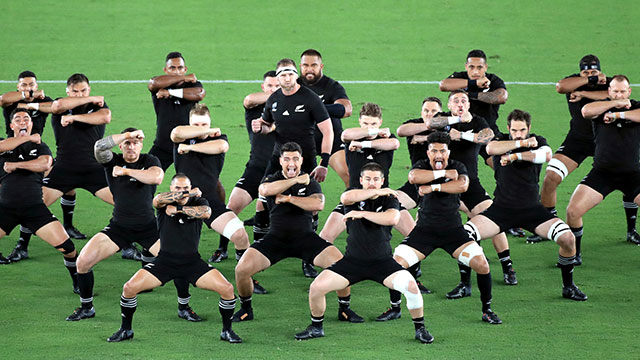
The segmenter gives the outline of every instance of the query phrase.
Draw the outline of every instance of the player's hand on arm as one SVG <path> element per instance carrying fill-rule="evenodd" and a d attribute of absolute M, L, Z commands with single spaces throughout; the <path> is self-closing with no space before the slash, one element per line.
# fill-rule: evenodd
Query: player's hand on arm
<path fill-rule="evenodd" d="M 417 169 L 413 169 L 409 172 L 408 179 L 411 184 L 427 184 L 431 182 L 436 179 L 444 177 L 450 179 L 457 179 L 458 175 L 457 170 L 453 169 L 445 170 L 433 170 Z"/>
<path fill-rule="evenodd" d="M 175 213 L 180 213 L 185 214 L 191 218 L 204 219 L 208 219 L 211 215 L 211 208 L 206 205 L 202 205 L 198 206 L 178 206 Z"/>
<path fill-rule="evenodd" d="M 161 89 L 156 92 L 156 96 L 158 99 L 169 98 L 170 96 L 169 91 L 166 89 Z"/>
<path fill-rule="evenodd" d="M 112 170 L 112 176 L 115 177 L 127 176 L 129 175 L 128 170 L 130 169 L 126 169 L 120 166 L 114 166 Z"/>
<path fill-rule="evenodd" d="M 351 151 L 356 151 L 360 150 L 363 146 L 362 142 L 358 141 L 352 141 L 349 143 L 349 147 L 348 150 Z"/>
<path fill-rule="evenodd" d="M 451 194 L 458 194 L 467 191 L 469 183 L 467 175 L 462 175 L 455 180 L 449 181 L 441 184 L 421 185 L 418 190 L 421 196 L 435 192 L 445 192 Z"/>
<path fill-rule="evenodd" d="M 343 218 L 343 221 L 351 220 L 360 219 L 364 218 L 364 211 L 352 210 L 345 214 Z"/>
<path fill-rule="evenodd" d="M 316 193 L 305 197 L 297 196 L 288 196 L 288 199 L 285 201 L 302 209 L 306 211 L 311 211 L 313 212 L 318 211 L 322 211 L 324 208 L 324 195 L 320 193 Z"/>
<path fill-rule="evenodd" d="M 178 191 L 174 192 L 170 191 L 168 192 L 164 192 L 156 195 L 153 200 L 153 206 L 156 208 L 161 208 L 176 201 L 184 198 L 189 196 L 189 191 Z"/>
<path fill-rule="evenodd" d="M 62 126 L 63 126 L 67 126 L 74 122 L 80 122 L 92 125 L 101 125 L 110 123 L 111 119 L 111 112 L 108 108 L 104 108 L 95 112 L 86 114 L 68 115 L 62 116 L 61 121 Z M 67 124 L 65 125 L 65 119 L 67 119 Z"/>
<path fill-rule="evenodd" d="M 414 135 L 411 140 L 411 144 L 415 144 L 424 143 L 427 141 L 428 137 L 428 135 Z"/>
<path fill-rule="evenodd" d="M 481 92 L 477 93 L 477 100 L 485 103 L 492 104 L 505 104 L 508 98 L 508 94 L 507 90 L 503 88 L 500 88 L 493 91 Z M 473 95 L 469 96 L 472 98 Z"/>
<path fill-rule="evenodd" d="M 404 124 L 397 128 L 397 134 L 399 137 L 418 136 L 419 133 L 429 130 L 429 128 L 424 122 L 422 123 L 410 123 Z"/>
<path fill-rule="evenodd" d="M 196 83 L 198 81 L 196 75 L 192 73 L 190 74 L 184 75 L 184 81 L 187 82 L 192 83 Z"/>
<path fill-rule="evenodd" d="M 458 141 L 461 140 L 461 132 L 457 130 L 452 128 L 449 132 L 450 139 L 454 141 Z"/>
<path fill-rule="evenodd" d="M 40 144 L 41 142 L 41 135 L 36 133 L 37 134 L 31 134 L 29 137 L 29 141 L 30 141 L 36 144 Z"/>
<path fill-rule="evenodd" d="M 75 119 L 75 115 L 65 115 L 61 117 L 61 123 L 62 127 L 66 127 L 71 124 L 72 124 Z"/>
<path fill-rule="evenodd" d="M 486 152 L 490 155 L 502 155 L 513 150 L 520 148 L 530 148 L 538 146 L 537 140 L 534 136 L 524 140 L 510 140 L 490 141 L 487 145 Z"/>
<path fill-rule="evenodd" d="M 310 175 L 308 174 L 301 174 L 295 178 L 297 183 L 300 184 L 304 185 L 308 185 L 310 181 Z"/>
<path fill-rule="evenodd" d="M 243 107 L 247 109 L 255 108 L 256 107 L 260 105 L 265 104 L 270 95 L 263 91 L 258 92 L 250 94 L 245 97 L 243 101 Z"/>
<path fill-rule="evenodd" d="M 160 167 L 156 166 L 149 167 L 148 169 L 134 169 L 122 168 L 116 165 L 113 170 L 113 177 L 122 176 L 129 176 L 145 184 L 150 185 L 161 185 L 164 175 L 164 171 Z M 116 175 L 116 168 L 119 168 L 123 171 L 118 175 Z"/>
<path fill-rule="evenodd" d="M 276 194 L 275 203 L 278 204 L 289 203 L 291 198 L 291 195 Z"/>
<path fill-rule="evenodd" d="M 49 155 L 42 155 L 37 158 L 32 160 L 27 161 L 15 162 L 5 162 L 3 167 L 6 173 L 10 173 L 15 171 L 21 169 L 37 173 L 44 172 L 50 169 L 52 164 L 52 157 Z"/>
<path fill-rule="evenodd" d="M 617 100 L 599 101 L 595 101 L 588 104 L 582 107 L 581 112 L 585 119 L 593 119 L 608 111 L 612 108 L 618 108 L 618 109 L 630 107 L 630 102 L 627 98 L 626 100 Z"/>
<path fill-rule="evenodd" d="M 568 94 L 585 85 L 589 84 L 589 78 L 581 76 L 573 76 L 569 77 L 559 80 L 556 84 L 556 91 L 561 94 Z M 606 82 L 606 75 L 605 77 L 605 84 Z"/>
<path fill-rule="evenodd" d="M 487 89 L 490 87 L 491 81 L 485 76 L 481 78 L 476 80 L 476 86 L 480 89 Z"/>
<path fill-rule="evenodd" d="M 203 154 L 214 155 L 226 153 L 230 149 L 227 141 L 223 139 L 218 139 L 216 140 L 212 140 L 191 145 L 188 146 L 189 151 L 194 152 L 202 153 Z"/>
<path fill-rule="evenodd" d="M 190 149 L 191 149 L 191 145 L 185 144 L 179 144 L 178 149 L 179 150 L 177 150 L 179 154 L 185 154 L 189 153 Z"/>
<path fill-rule="evenodd" d="M 455 90 L 464 89 L 468 87 L 469 81 L 466 79 L 462 79 L 458 78 L 448 77 L 439 82 L 439 87 L 440 91 L 447 92 L 449 92 Z"/>
<path fill-rule="evenodd" d="M 605 114 L 604 119 L 605 123 L 611 123 L 618 119 L 621 119 L 637 123 L 640 122 L 640 109 L 636 109 L 634 110 L 626 111 L 622 112 L 608 113 Z"/>
<path fill-rule="evenodd" d="M 274 181 L 266 181 L 260 184 L 259 189 L 259 194 L 264 197 L 274 196 L 283 192 L 288 189 L 294 185 L 299 183 L 298 177 L 293 178 Z"/>

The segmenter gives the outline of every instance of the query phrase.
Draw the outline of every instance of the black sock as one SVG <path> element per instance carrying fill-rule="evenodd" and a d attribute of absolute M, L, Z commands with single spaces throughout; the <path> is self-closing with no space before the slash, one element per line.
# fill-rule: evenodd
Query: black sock
<path fill-rule="evenodd" d="M 574 228 L 570 228 L 574 235 L 575 239 L 576 252 L 576 256 L 580 256 L 581 254 L 581 242 L 583 234 L 583 226 L 579 226 L 581 227 Z"/>
<path fill-rule="evenodd" d="M 253 228 L 254 242 L 261 239 L 269 230 L 270 223 L 269 214 L 267 210 L 263 210 L 261 211 L 257 211 L 255 215 L 255 224 Z"/>
<path fill-rule="evenodd" d="M 477 278 L 478 286 L 480 292 L 480 296 L 482 304 L 482 311 L 485 312 L 490 311 L 490 307 L 492 300 L 492 295 L 491 286 L 492 288 L 491 279 L 491 274 L 489 273 L 487 274 L 477 274 Z"/>
<path fill-rule="evenodd" d="M 417 262 L 417 263 L 408 268 L 407 269 L 412 276 L 413 276 L 416 281 L 418 277 L 417 275 L 420 267 L 420 262 Z"/>
<path fill-rule="evenodd" d="M 321 317 L 316 317 L 312 315 L 311 316 L 311 325 L 316 328 L 320 328 L 320 330 L 323 326 L 324 315 L 320 316 Z"/>
<path fill-rule="evenodd" d="M 93 308 L 93 295 L 94 279 L 94 275 L 92 270 L 88 271 L 90 272 L 84 274 L 78 273 L 77 276 L 78 285 L 80 290 L 80 297 L 82 308 L 89 309 Z"/>
<path fill-rule="evenodd" d="M 75 256 L 71 257 L 64 257 L 64 264 L 67 269 L 68 270 L 73 282 L 74 286 L 75 287 L 77 283 L 77 266 L 76 268 L 77 253 Z"/>
<path fill-rule="evenodd" d="M 460 282 L 466 285 L 470 285 L 471 273 L 471 268 L 459 262 L 458 261 L 458 265 L 460 274 Z"/>
<path fill-rule="evenodd" d="M 557 217 L 557 214 L 558 212 L 555 206 L 551 206 L 553 207 L 546 207 L 546 208 L 553 216 Z"/>
<path fill-rule="evenodd" d="M 414 324 L 415 330 L 418 330 L 425 327 L 424 322 L 424 316 L 417 318 L 413 318 L 412 320 Z"/>
<path fill-rule="evenodd" d="M 638 209 L 638 205 L 631 201 L 627 201 L 623 197 L 623 205 L 626 217 L 627 227 L 627 232 L 633 232 L 636 227 L 636 220 Z"/>
<path fill-rule="evenodd" d="M 401 294 L 398 290 L 389 289 L 390 301 L 391 308 L 395 310 L 400 310 L 401 300 Z"/>
<path fill-rule="evenodd" d="M 229 239 L 225 237 L 222 235 L 220 235 L 219 238 L 219 245 L 218 250 L 225 251 L 225 252 L 229 250 L 228 249 Z"/>
<path fill-rule="evenodd" d="M 512 262 L 510 256 L 510 249 L 505 250 L 505 251 L 498 253 L 498 255 L 501 265 L 502 265 L 503 273 L 507 273 L 512 267 Z"/>
<path fill-rule="evenodd" d="M 316 214 L 313 214 L 312 219 L 313 217 L 313 231 L 316 232 L 317 232 L 319 225 L 319 216 L 316 212 Z"/>
<path fill-rule="evenodd" d="M 252 310 L 252 306 L 251 301 L 252 303 L 252 298 L 251 296 L 247 297 L 238 296 L 240 297 L 241 305 L 241 309 L 242 309 L 248 312 Z"/>
<path fill-rule="evenodd" d="M 344 297 L 338 297 L 339 309 L 342 310 L 349 309 L 350 307 L 350 295 L 348 295 Z"/>
<path fill-rule="evenodd" d="M 73 227 L 73 215 L 76 203 L 76 195 L 68 195 L 64 194 L 60 200 L 63 216 L 63 223 L 65 227 Z"/>
<path fill-rule="evenodd" d="M 132 319 L 137 307 L 137 295 L 132 298 L 127 298 L 122 295 L 120 301 L 122 321 L 121 328 L 127 330 L 131 330 L 132 326 Z"/>
<path fill-rule="evenodd" d="M 567 287 L 573 285 L 573 276 L 574 262 L 577 256 L 565 257 L 558 255 L 558 263 L 561 270 L 562 275 L 563 287 Z"/>
<path fill-rule="evenodd" d="M 240 259 L 246 251 L 246 249 L 239 250 L 237 249 L 235 250 L 236 260 L 239 261 Z"/>
<path fill-rule="evenodd" d="M 25 227 L 21 226 L 20 228 L 20 232 L 19 239 L 17 243 L 17 245 L 26 250 L 28 247 L 32 234 L 31 230 Z"/>
<path fill-rule="evenodd" d="M 178 299 L 179 309 L 186 309 L 188 306 L 190 297 L 189 288 L 189 283 L 187 280 L 180 278 L 174 278 L 174 284 L 177 291 L 177 295 Z"/>
<path fill-rule="evenodd" d="M 219 303 L 219 311 L 221 315 L 223 326 L 223 331 L 231 329 L 232 319 L 236 303 L 236 298 L 228 300 L 220 298 Z"/>

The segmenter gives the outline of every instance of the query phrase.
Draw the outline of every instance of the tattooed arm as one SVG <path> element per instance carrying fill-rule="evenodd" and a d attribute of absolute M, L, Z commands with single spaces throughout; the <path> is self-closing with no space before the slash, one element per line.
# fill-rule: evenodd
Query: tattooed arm
<path fill-rule="evenodd" d="M 175 205 L 168 205 L 166 209 L 167 215 L 174 215 L 178 213 L 185 214 L 192 218 L 203 219 L 208 219 L 211 215 L 211 209 L 208 205 L 193 206 L 189 206 L 179 207 Z"/>
<path fill-rule="evenodd" d="M 161 193 L 155 196 L 153 200 L 153 206 L 156 208 L 161 208 L 166 206 L 179 200 L 183 199 L 187 197 L 199 197 L 202 195 L 201 191 L 197 188 L 193 188 L 189 191 L 183 191 L 167 192 Z"/>
<path fill-rule="evenodd" d="M 507 102 L 508 96 L 508 92 L 504 88 L 500 88 L 493 91 L 485 92 L 478 92 L 477 99 L 482 102 L 492 104 L 503 104 Z"/>

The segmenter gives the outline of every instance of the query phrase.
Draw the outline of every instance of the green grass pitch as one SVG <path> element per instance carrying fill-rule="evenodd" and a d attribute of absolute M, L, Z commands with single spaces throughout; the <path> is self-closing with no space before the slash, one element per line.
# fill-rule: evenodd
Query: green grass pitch
<path fill-rule="evenodd" d="M 580 57 L 591 52 L 600 57 L 605 74 L 625 73 L 633 83 L 640 83 L 639 47 L 633 42 L 639 32 L 637 4 L 633 2 L 555 1 L 327 1 L 314 3 L 249 1 L 224 2 L 174 1 L 67 1 L 53 2 L 37 0 L 29 2 L 5 1 L 0 6 L 1 62 L 0 92 L 14 91 L 16 74 L 26 69 L 34 71 L 41 81 L 40 87 L 51 97 L 64 96 L 64 85 L 43 80 L 65 80 L 73 72 L 83 72 L 92 80 L 145 80 L 162 72 L 164 56 L 170 51 L 182 51 L 188 67 L 200 80 L 257 80 L 282 57 L 296 58 L 306 48 L 316 48 L 323 54 L 326 74 L 344 83 L 356 115 L 363 102 L 378 102 L 383 108 L 384 125 L 395 130 L 403 120 L 418 116 L 422 98 L 429 96 L 447 97 L 433 84 L 370 84 L 348 83 L 355 80 L 422 81 L 440 80 L 463 67 L 464 57 L 470 49 L 481 48 L 489 55 L 489 70 L 508 82 L 554 82 L 576 71 Z M 352 307 L 368 320 L 363 324 L 338 323 L 336 297 L 329 294 L 324 339 L 295 342 L 292 336 L 310 323 L 307 296 L 309 281 L 301 275 L 299 260 L 287 260 L 256 276 L 271 293 L 254 296 L 255 321 L 233 326 L 246 343 L 233 345 L 219 341 L 218 294 L 192 289 L 192 306 L 206 321 L 192 324 L 176 317 L 176 295 L 172 284 L 139 296 L 139 306 L 134 320 L 135 340 L 113 345 L 104 340 L 120 326 L 119 297 L 122 285 L 140 266 L 115 256 L 95 266 L 95 294 L 96 318 L 74 323 L 63 321 L 80 302 L 73 293 L 60 255 L 44 242 L 33 239 L 28 261 L 0 267 L 0 358 L 150 358 L 311 358 L 315 359 L 424 358 L 638 358 L 639 248 L 624 241 L 625 225 L 620 193 L 614 193 L 586 216 L 582 266 L 575 269 L 575 281 L 590 298 L 585 304 L 562 299 L 560 271 L 554 267 L 558 247 L 551 242 L 527 246 L 522 239 L 510 238 L 512 256 L 520 283 L 517 287 L 503 286 L 500 267 L 490 242 L 482 242 L 494 273 L 493 307 L 505 323 L 494 327 L 480 321 L 479 295 L 474 280 L 473 297 L 449 302 L 444 296 L 458 281 L 456 262 L 440 250 L 423 263 L 422 281 L 435 292 L 424 296 L 426 325 L 437 341 L 426 347 L 413 340 L 413 327 L 405 307 L 402 319 L 388 323 L 376 323 L 373 319 L 388 306 L 388 290 L 369 282 L 353 286 Z M 212 108 L 214 124 L 228 134 L 231 147 L 221 179 L 229 194 L 249 155 L 241 101 L 246 94 L 260 90 L 257 83 L 204 83 L 207 94 L 204 102 Z M 569 117 L 564 97 L 556 93 L 553 85 L 508 85 L 509 99 L 500 112 L 499 126 L 505 128 L 507 113 L 517 107 L 533 113 L 533 131 L 546 137 L 555 150 L 567 134 Z M 150 148 L 155 129 L 155 115 L 145 83 L 93 83 L 92 95 L 104 95 L 114 115 L 106 133 L 115 133 L 133 124 L 147 133 L 145 152 Z M 112 208 L 80 190 L 74 223 L 84 232 L 92 236 L 108 223 Z M 562 218 L 571 192 L 591 166 L 590 158 L 559 187 L 558 204 Z M 392 187 L 400 187 L 407 175 L 409 163 L 405 142 L 396 153 L 391 179 Z M 327 200 L 321 224 L 337 201 L 343 185 L 332 172 L 323 187 Z M 205 229 L 200 251 L 206 257 L 217 247 L 218 236 Z M 0 251 L 8 255 L 17 240 L 17 230 L 0 242 Z M 488 168 L 481 166 L 481 179 L 489 192 L 493 190 L 493 177 Z M 233 281 L 234 260 L 227 260 L 217 267 Z M 344 128 L 357 126 L 357 115 L 344 120 Z M 46 129 L 45 141 L 54 148 L 50 123 Z M 169 170 L 159 191 L 168 189 Z M 54 203 L 51 211 L 60 216 L 60 206 Z M 402 238 L 394 231 L 393 246 Z M 344 235 L 336 241 L 344 249 Z M 240 218 L 251 216 L 251 206 Z M 75 241 L 79 248 L 87 242 Z"/>

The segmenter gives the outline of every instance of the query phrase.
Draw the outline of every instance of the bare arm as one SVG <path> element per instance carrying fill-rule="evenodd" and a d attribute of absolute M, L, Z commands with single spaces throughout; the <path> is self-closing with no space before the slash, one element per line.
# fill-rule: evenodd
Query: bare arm
<path fill-rule="evenodd" d="M 175 143 L 180 143 L 186 140 L 196 138 L 201 136 L 206 135 L 213 137 L 220 136 L 221 132 L 219 128 L 210 128 L 198 126 L 182 125 L 183 126 L 178 126 L 173 129 L 170 135 L 171 140 Z"/>
<path fill-rule="evenodd" d="M 338 99 L 333 103 L 336 104 L 340 104 L 344 106 L 345 110 L 344 114 L 342 118 L 346 118 L 351 116 L 352 112 L 352 104 L 350 100 L 348 99 Z"/>
<path fill-rule="evenodd" d="M 571 92 L 569 99 L 570 102 L 579 102 L 584 98 L 592 100 L 605 100 L 609 97 L 608 92 L 609 91 L 604 90 L 600 91 L 575 91 Z"/>
<path fill-rule="evenodd" d="M 623 100 L 596 101 L 588 104 L 583 107 L 581 111 L 584 118 L 587 119 L 593 119 L 599 116 L 605 112 L 613 108 L 622 109 L 628 109 L 631 105 L 630 101 L 627 99 Z"/>
<path fill-rule="evenodd" d="M 509 140 L 493 141 L 489 142 L 486 148 L 487 154 L 492 155 L 501 155 L 518 148 L 526 148 L 537 147 L 537 141 L 535 137 L 531 137 L 524 140 Z"/>
<path fill-rule="evenodd" d="M 37 110 L 44 113 L 52 113 L 52 106 L 53 102 L 43 102 L 39 103 L 35 102 L 32 102 L 28 103 L 19 103 L 16 107 L 20 109 Z"/>
<path fill-rule="evenodd" d="M 80 122 L 92 125 L 101 125 L 110 123 L 111 119 L 111 112 L 108 108 L 104 108 L 92 113 L 87 114 L 67 115 L 62 115 L 61 122 L 62 126 L 66 126 L 74 122 Z"/>
<path fill-rule="evenodd" d="M 147 169 L 133 169 L 125 168 L 118 166 L 114 166 L 113 173 L 114 177 L 121 176 L 129 176 L 145 184 L 150 185 L 160 185 L 162 182 L 164 174 L 163 170 L 159 167 L 153 166 Z"/>
<path fill-rule="evenodd" d="M 203 219 L 208 219 L 211 215 L 211 209 L 208 205 L 192 206 L 184 206 L 179 210 L 175 205 L 168 205 L 167 208 L 167 214 L 171 215 L 180 213 L 188 216 L 192 218 Z"/>
<path fill-rule="evenodd" d="M 243 101 L 243 105 L 246 109 L 250 109 L 266 103 L 266 102 L 270 95 L 264 92 L 256 92 L 258 93 L 253 93 L 246 96 Z"/>
<path fill-rule="evenodd" d="M 266 182 L 262 183 L 259 187 L 259 194 L 265 197 L 270 196 L 274 196 L 283 192 L 288 189 L 292 186 L 296 184 L 309 184 L 310 179 L 309 174 L 304 174 L 293 178 L 274 181 L 272 182 Z"/>
<path fill-rule="evenodd" d="M 455 141 L 464 140 L 480 144 L 487 144 L 492 138 L 493 140 L 494 135 L 493 131 L 489 128 L 485 128 L 474 134 L 471 130 L 465 132 L 461 132 L 456 129 L 451 129 L 449 133 L 451 139 Z"/>
<path fill-rule="evenodd" d="M 541 164 L 547 162 L 551 160 L 553 151 L 549 146 L 542 146 L 539 148 L 534 150 L 521 152 L 513 154 L 506 154 L 501 156 L 500 163 L 503 167 L 515 161 L 526 161 L 531 162 L 537 164 Z"/>
<path fill-rule="evenodd" d="M 178 147 L 178 154 L 184 154 L 190 152 L 196 152 L 211 155 L 215 155 L 225 153 L 228 151 L 229 147 L 228 142 L 222 139 L 218 139 L 216 140 L 211 140 L 206 142 L 198 143 L 192 145 L 184 144 L 180 144 Z"/>
<path fill-rule="evenodd" d="M 330 117 L 317 124 L 318 128 L 322 134 L 321 153 L 331 153 L 333 143 L 334 135 Z"/>
<path fill-rule="evenodd" d="M 278 194 L 276 197 L 276 204 L 289 203 L 298 207 L 306 211 L 322 211 L 324 207 L 324 195 L 320 193 L 316 193 L 305 197 Z"/>
<path fill-rule="evenodd" d="M 8 92 L 0 96 L 0 106 L 5 107 L 15 103 L 19 101 L 24 100 L 30 102 L 36 99 L 44 99 L 45 95 L 43 90 L 37 90 L 32 93 L 25 91 L 26 92 L 18 91 L 14 91 Z"/>
<path fill-rule="evenodd" d="M 56 114 L 60 114 L 66 111 L 77 107 L 85 104 L 92 103 L 102 106 L 104 105 L 104 96 L 87 96 L 85 97 L 66 97 L 58 99 L 53 102 L 51 107 L 52 113 Z"/>
<path fill-rule="evenodd" d="M 490 104 L 505 104 L 508 98 L 508 94 L 507 90 L 503 88 L 500 88 L 493 91 L 483 92 L 478 92 L 477 100 Z"/>
<path fill-rule="evenodd" d="M 615 121 L 617 119 L 621 119 L 623 118 L 629 121 L 634 122 L 640 122 L 640 109 L 634 109 L 636 110 L 632 110 L 620 112 L 606 113 L 604 119 L 605 123 L 611 123 Z"/>
<path fill-rule="evenodd" d="M 468 87 L 468 80 L 466 79 L 452 78 L 446 78 L 439 83 L 439 87 L 440 91 L 447 92 L 449 92 L 455 90 L 464 89 Z"/>
<path fill-rule="evenodd" d="M 341 195 L 340 200 L 344 205 L 351 205 L 358 202 L 370 199 L 375 199 L 381 196 L 391 195 L 397 198 L 397 192 L 389 188 L 384 188 L 380 189 L 356 189 L 350 190 L 345 192 Z"/>
<path fill-rule="evenodd" d="M 189 74 L 185 75 L 163 75 L 154 77 L 149 80 L 148 85 L 148 89 L 151 91 L 155 91 L 169 87 L 175 84 L 178 84 L 184 82 L 191 82 L 195 83 L 197 80 L 194 74 Z"/>
<path fill-rule="evenodd" d="M 39 134 L 33 134 L 29 136 L 25 136 L 11 137 L 0 141 L 0 153 L 13 150 L 19 146 L 27 142 L 41 143 L 41 139 Z"/>
<path fill-rule="evenodd" d="M 408 124 L 404 124 L 397 128 L 397 135 L 401 137 L 406 137 L 415 135 L 425 131 L 429 130 L 429 127 L 424 123 L 406 123 Z"/>
<path fill-rule="evenodd" d="M 453 169 L 445 170 L 435 170 L 437 171 L 430 170 L 418 169 L 414 169 L 409 172 L 408 179 L 410 184 L 426 184 L 430 183 L 436 179 L 444 177 L 453 180 L 458 179 L 458 174 L 457 170 Z"/>
<path fill-rule="evenodd" d="M 556 84 L 556 92 L 563 94 L 567 94 L 572 92 L 576 90 L 576 89 L 589 83 L 589 77 L 579 76 L 572 76 L 559 80 Z M 597 83 L 603 85 L 607 83 L 607 79 L 605 73 L 600 73 L 597 77 Z"/>
<path fill-rule="evenodd" d="M 349 145 L 349 151 L 355 151 L 362 148 L 371 148 L 379 150 L 388 151 L 395 150 L 399 148 L 400 144 L 398 140 L 394 138 L 387 139 L 377 139 L 369 141 L 352 141 Z"/>
<path fill-rule="evenodd" d="M 442 184 L 434 185 L 423 185 L 419 187 L 419 194 L 424 195 L 428 194 L 432 192 L 445 192 L 451 194 L 457 194 L 462 193 L 467 191 L 469 183 L 467 175 L 462 175 L 456 180 L 450 181 Z"/>
<path fill-rule="evenodd" d="M 181 192 L 164 192 L 159 194 L 154 197 L 153 202 L 153 206 L 156 208 L 161 208 L 178 200 L 182 199 L 186 197 L 198 197 L 202 195 L 201 191 L 197 188 L 193 188 L 188 193 L 187 191 Z"/>
<path fill-rule="evenodd" d="M 355 210 L 351 211 L 344 216 L 344 220 L 351 219 L 365 219 L 382 226 L 393 226 L 397 225 L 400 219 L 400 214 L 399 210 L 395 209 L 388 209 L 383 212 L 359 211 Z"/>
<path fill-rule="evenodd" d="M 37 158 L 32 160 L 19 162 L 5 162 L 4 169 L 8 174 L 18 169 L 26 170 L 37 173 L 44 172 L 50 169 L 52 164 L 52 157 L 49 155 L 42 155 Z"/>

